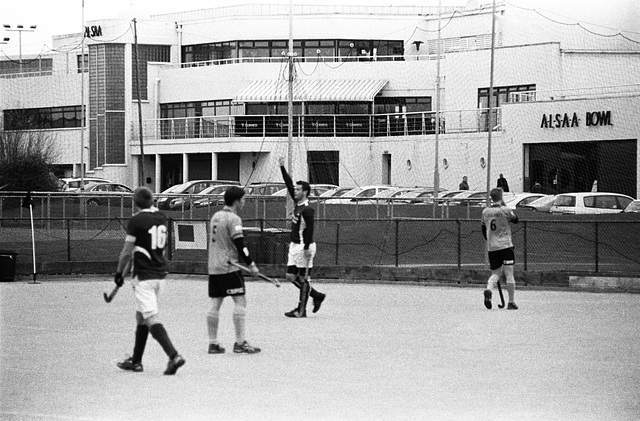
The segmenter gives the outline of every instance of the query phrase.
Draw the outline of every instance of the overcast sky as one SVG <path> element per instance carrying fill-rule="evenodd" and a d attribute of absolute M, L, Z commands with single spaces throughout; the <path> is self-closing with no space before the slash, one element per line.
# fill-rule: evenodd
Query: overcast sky
<path fill-rule="evenodd" d="M 51 36 L 55 35 L 80 32 L 82 25 L 82 0 L 2 0 L 0 11 L 0 23 L 14 26 L 21 24 L 25 26 L 37 25 L 36 32 L 22 34 L 22 46 L 23 54 L 37 54 L 42 50 L 44 44 L 51 48 Z M 637 32 L 640 40 L 640 0 L 505 0 L 510 3 L 547 12 L 556 19 L 569 22 L 573 20 L 610 26 L 625 31 Z M 85 0 L 85 21 L 112 18 L 137 18 L 142 21 L 147 15 L 251 3 L 289 4 L 287 0 L 276 1 L 268 0 L 257 1 L 247 0 Z M 438 0 L 345 0 L 344 2 L 323 0 L 294 0 L 294 4 L 336 4 L 365 5 L 405 5 L 438 6 Z M 0 45 L 2 51 L 9 56 L 17 56 L 19 50 L 18 33 L 5 31 L 1 28 L 0 38 L 11 37 L 8 44 Z M 463 6 L 468 0 L 442 0 L 442 6 L 452 5 Z M 480 4 L 491 3 L 491 0 L 479 0 Z"/>

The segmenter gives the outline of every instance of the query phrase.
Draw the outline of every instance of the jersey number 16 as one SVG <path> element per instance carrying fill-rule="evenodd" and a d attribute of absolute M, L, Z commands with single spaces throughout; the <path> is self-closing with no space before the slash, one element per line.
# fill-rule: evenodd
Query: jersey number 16
<path fill-rule="evenodd" d="M 167 227 L 164 225 L 157 225 L 151 227 L 148 231 L 151 237 L 151 250 L 160 249 L 164 249 L 167 239 Z"/>

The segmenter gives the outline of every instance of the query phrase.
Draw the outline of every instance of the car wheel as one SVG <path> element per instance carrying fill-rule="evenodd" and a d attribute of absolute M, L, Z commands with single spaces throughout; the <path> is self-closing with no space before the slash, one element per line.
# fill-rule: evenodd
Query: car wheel
<path fill-rule="evenodd" d="M 98 200 L 96 199 L 89 199 L 87 202 L 88 205 L 93 206 L 98 206 L 100 204 Z"/>

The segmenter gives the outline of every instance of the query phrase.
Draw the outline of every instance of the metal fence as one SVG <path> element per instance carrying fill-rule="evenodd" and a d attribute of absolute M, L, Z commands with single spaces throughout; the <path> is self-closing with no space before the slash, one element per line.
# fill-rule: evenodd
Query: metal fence
<path fill-rule="evenodd" d="M 349 114 L 295 115 L 293 121 L 294 136 L 303 137 L 383 137 L 436 134 L 436 117 L 434 111 L 384 114 Z M 143 125 L 145 138 L 155 140 L 242 137 L 286 137 L 288 133 L 288 115 L 231 115 L 229 116 L 209 116 L 144 120 Z M 440 134 L 460 133 L 475 133 L 488 131 L 488 109 L 481 109 L 444 111 L 440 113 Z M 501 130 L 501 109 L 494 109 L 491 123 L 495 130 Z"/>
<path fill-rule="evenodd" d="M 482 236 L 480 223 L 476 220 L 448 219 L 339 219 L 320 219 L 316 221 L 315 238 L 319 249 L 314 263 L 319 266 L 376 267 L 421 267 L 471 269 L 486 269 L 485 241 Z M 516 269 L 527 271 L 562 271 L 600 273 L 640 274 L 640 257 L 637 251 L 637 245 L 640 238 L 640 220 L 596 221 L 564 220 L 524 221 L 512 227 L 516 255 Z M 36 257 L 38 262 L 97 262 L 116 261 L 123 244 L 128 218 L 89 218 L 83 219 L 35 218 Z M 289 234 L 286 219 L 244 218 L 246 243 L 258 263 L 285 264 Z M 31 234 L 29 218 L 0 218 L 1 248 L 18 253 L 18 262 L 31 262 Z M 171 219 L 169 259 L 178 262 L 206 262 L 207 255 L 206 249 L 183 248 L 180 226 L 191 226 L 206 241 L 208 219 L 180 220 Z"/>

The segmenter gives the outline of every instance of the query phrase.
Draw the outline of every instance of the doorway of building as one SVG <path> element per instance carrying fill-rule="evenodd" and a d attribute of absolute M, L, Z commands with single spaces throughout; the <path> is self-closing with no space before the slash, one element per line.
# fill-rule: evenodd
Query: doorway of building
<path fill-rule="evenodd" d="M 188 174 L 189 180 L 210 180 L 212 175 L 212 155 L 209 153 L 204 153 L 202 154 L 189 154 L 189 161 Z"/>
<path fill-rule="evenodd" d="M 217 180 L 240 181 L 240 153 L 217 153 L 217 169 L 218 167 Z"/>
<path fill-rule="evenodd" d="M 382 178 L 381 183 L 387 185 L 391 185 L 391 154 L 385 152 L 382 156 Z"/>
<path fill-rule="evenodd" d="M 163 191 L 172 186 L 183 183 L 183 158 L 182 154 L 166 154 L 160 156 L 161 191 Z"/>

